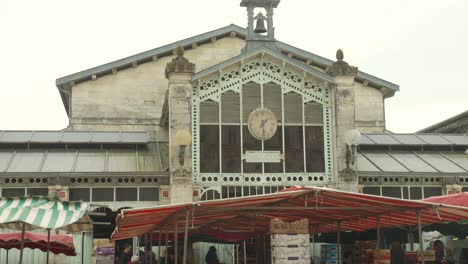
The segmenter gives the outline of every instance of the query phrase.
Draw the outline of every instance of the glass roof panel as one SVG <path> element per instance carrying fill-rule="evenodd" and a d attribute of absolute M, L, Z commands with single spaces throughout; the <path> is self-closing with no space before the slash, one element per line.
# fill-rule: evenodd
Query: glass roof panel
<path fill-rule="evenodd" d="M 34 142 L 58 142 L 61 136 L 62 132 L 63 131 L 35 131 L 32 136 L 31 141 Z"/>
<path fill-rule="evenodd" d="M 464 154 L 445 153 L 444 153 L 445 156 L 452 161 L 461 167 L 468 171 L 468 155 Z"/>
<path fill-rule="evenodd" d="M 159 157 L 158 158 L 158 153 L 155 149 L 152 149 L 148 150 L 138 150 L 138 156 L 139 170 L 142 171 L 161 171 Z"/>
<path fill-rule="evenodd" d="M 119 142 L 120 140 L 120 133 L 118 132 L 93 132 L 92 135 L 92 142 Z"/>
<path fill-rule="evenodd" d="M 441 135 L 442 137 L 451 142 L 457 145 L 468 145 L 468 137 L 467 137 L 463 135 Z"/>
<path fill-rule="evenodd" d="M 362 134 L 359 140 L 359 144 L 368 145 L 374 145 L 375 143 L 369 139 L 366 135 Z"/>
<path fill-rule="evenodd" d="M 421 145 L 428 144 L 413 134 L 392 134 L 392 138 L 393 137 L 404 144 L 409 145 Z"/>
<path fill-rule="evenodd" d="M 439 145 L 451 145 L 451 142 L 448 141 L 443 138 L 439 135 L 435 134 L 416 134 L 417 137 L 430 144 Z"/>
<path fill-rule="evenodd" d="M 137 166 L 136 161 L 136 150 L 129 149 L 127 150 L 110 150 L 109 152 L 107 166 L 107 171 L 120 172 L 133 172 L 137 171 L 136 166 Z"/>
<path fill-rule="evenodd" d="M 3 150 L 1 151 L 0 152 L 0 172 L 1 172 L 5 171 L 10 161 L 11 157 L 13 154 L 13 150 L 7 151 L 9 150 Z"/>
<path fill-rule="evenodd" d="M 30 139 L 32 131 L 4 131 L 2 135 L 0 131 L 0 142 L 4 141 L 5 142 L 26 142 Z"/>
<path fill-rule="evenodd" d="M 422 160 L 419 157 L 412 153 L 392 153 L 392 156 L 410 170 L 416 172 L 437 172 L 437 171 Z"/>
<path fill-rule="evenodd" d="M 17 151 L 7 171 L 10 172 L 35 172 L 39 171 L 43 158 L 45 153 L 42 151 Z"/>
<path fill-rule="evenodd" d="M 366 136 L 370 138 L 373 141 L 378 144 L 389 145 L 400 145 L 401 143 L 399 142 L 391 136 L 386 134 L 367 134 Z"/>
<path fill-rule="evenodd" d="M 367 158 L 376 165 L 383 171 L 388 172 L 407 172 L 408 170 L 400 164 L 394 159 L 386 153 L 369 152 L 365 152 L 367 153 L 364 153 Z"/>
<path fill-rule="evenodd" d="M 357 154 L 357 163 L 358 171 L 379 171 L 379 169 L 372 164 L 369 160 L 362 155 L 361 154 Z"/>
<path fill-rule="evenodd" d="M 169 155 L 168 142 L 157 142 L 159 151 L 159 155 L 161 159 L 162 167 L 162 169 L 160 170 L 164 171 L 169 168 Z"/>
<path fill-rule="evenodd" d="M 68 172 L 72 171 L 73 165 L 75 161 L 75 159 L 76 151 L 63 151 L 55 150 L 51 151 L 49 150 L 46 157 L 43 165 L 41 171 L 46 172 Z"/>
<path fill-rule="evenodd" d="M 80 143 L 81 142 L 90 142 L 90 132 L 86 131 L 68 131 L 64 133 L 61 141 L 64 142 Z"/>
<path fill-rule="evenodd" d="M 457 166 L 452 162 L 438 153 L 418 153 L 418 155 L 432 166 L 434 167 L 441 172 L 452 173 L 464 172 L 464 170 Z"/>
<path fill-rule="evenodd" d="M 105 162 L 106 156 L 106 151 L 90 150 L 80 150 L 78 154 L 78 155 L 75 167 L 75 171 L 80 172 L 100 172 L 104 171 Z"/>

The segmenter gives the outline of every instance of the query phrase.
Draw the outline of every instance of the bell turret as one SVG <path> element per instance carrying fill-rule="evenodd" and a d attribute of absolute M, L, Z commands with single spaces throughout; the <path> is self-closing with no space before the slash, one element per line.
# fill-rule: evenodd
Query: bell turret
<path fill-rule="evenodd" d="M 268 32 L 265 26 L 265 22 L 266 18 L 261 12 L 255 17 L 256 21 L 256 26 L 254 32 L 254 33 L 261 34 Z"/>

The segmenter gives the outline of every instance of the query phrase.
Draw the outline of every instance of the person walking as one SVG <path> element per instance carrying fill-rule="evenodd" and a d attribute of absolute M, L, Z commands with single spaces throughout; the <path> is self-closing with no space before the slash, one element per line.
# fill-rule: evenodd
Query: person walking
<path fill-rule="evenodd" d="M 128 264 L 131 260 L 131 246 L 129 243 L 125 243 L 120 254 L 118 258 L 118 264 Z"/>

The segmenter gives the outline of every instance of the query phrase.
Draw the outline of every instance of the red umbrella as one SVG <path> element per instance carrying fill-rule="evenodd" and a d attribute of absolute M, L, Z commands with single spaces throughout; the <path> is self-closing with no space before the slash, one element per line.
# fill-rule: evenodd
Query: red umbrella
<path fill-rule="evenodd" d="M 76 256 L 75 248 L 72 237 L 67 235 L 50 235 L 50 252 L 57 254 L 64 254 L 68 256 Z M 47 244 L 48 238 L 47 234 L 30 232 L 24 232 L 24 247 L 34 249 L 38 249 L 44 252 L 47 252 Z M 21 231 L 16 233 L 8 233 L 0 234 L 0 248 L 8 250 L 12 248 L 20 249 L 21 245 Z"/>

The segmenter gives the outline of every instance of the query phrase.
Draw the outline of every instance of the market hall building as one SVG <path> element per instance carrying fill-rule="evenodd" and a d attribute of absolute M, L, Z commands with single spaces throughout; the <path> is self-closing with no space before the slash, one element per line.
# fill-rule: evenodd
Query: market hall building
<path fill-rule="evenodd" d="M 112 219 L 118 209 L 201 200 L 220 199 L 270 193 L 292 185 L 323 186 L 343 190 L 410 199 L 415 199 L 461 191 L 468 183 L 468 156 L 465 152 L 468 147 L 466 113 L 416 134 L 394 134 L 385 129 L 385 100 L 400 90 L 398 85 L 364 72 L 344 61 L 344 51 L 338 50 L 333 61 L 278 40 L 274 33 L 274 11 L 280 0 L 242 0 L 241 6 L 247 9 L 247 28 L 231 25 L 57 79 L 56 84 L 70 121 L 68 127 L 61 131 L 0 131 L 0 195 L 4 197 L 56 194 L 62 199 L 89 201 Z M 113 227 L 96 226 L 94 237 L 109 237 Z"/>

